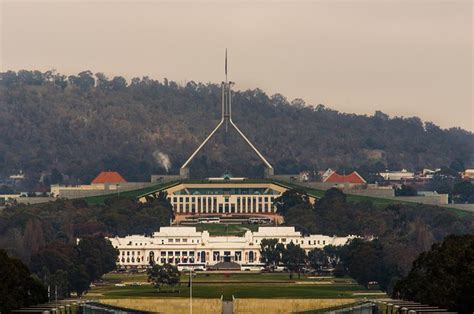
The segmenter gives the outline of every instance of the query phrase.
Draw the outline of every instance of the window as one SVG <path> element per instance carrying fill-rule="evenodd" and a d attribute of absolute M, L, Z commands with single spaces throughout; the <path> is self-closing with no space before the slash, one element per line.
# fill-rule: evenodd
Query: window
<path fill-rule="evenodd" d="M 234 255 L 235 255 L 235 261 L 240 261 L 242 260 L 241 256 L 242 258 L 242 252 L 240 251 L 236 251 Z"/>
<path fill-rule="evenodd" d="M 281 242 L 285 243 L 286 242 L 286 238 L 282 238 L 281 241 Z"/>
<path fill-rule="evenodd" d="M 168 243 L 173 243 L 173 239 L 168 239 Z"/>
<path fill-rule="evenodd" d="M 183 239 L 182 240 L 183 243 L 187 243 L 188 239 L 185 238 Z"/>
<path fill-rule="evenodd" d="M 220 259 L 220 252 L 213 252 L 213 261 L 219 261 Z"/>
<path fill-rule="evenodd" d="M 188 251 L 187 253 L 187 251 L 183 251 L 182 254 L 182 256 L 187 256 Z"/>
<path fill-rule="evenodd" d="M 324 240 L 323 240 L 323 244 L 324 246 L 326 241 Z"/>
<path fill-rule="evenodd" d="M 161 257 L 166 256 L 166 252 L 165 251 L 161 251 L 161 256 L 163 256 Z"/>
<path fill-rule="evenodd" d="M 175 239 L 175 243 L 180 243 L 181 242 L 180 239 Z"/>
<path fill-rule="evenodd" d="M 182 252 L 178 251 L 175 251 L 175 256 L 180 256 L 180 253 Z"/>

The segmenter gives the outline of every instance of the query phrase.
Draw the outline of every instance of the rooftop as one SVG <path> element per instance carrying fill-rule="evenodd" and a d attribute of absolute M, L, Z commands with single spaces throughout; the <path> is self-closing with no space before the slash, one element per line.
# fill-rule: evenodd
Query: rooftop
<path fill-rule="evenodd" d="M 113 183 L 122 183 L 127 182 L 118 172 L 110 171 L 103 171 L 94 179 L 93 179 L 91 183 L 94 184 Z"/>

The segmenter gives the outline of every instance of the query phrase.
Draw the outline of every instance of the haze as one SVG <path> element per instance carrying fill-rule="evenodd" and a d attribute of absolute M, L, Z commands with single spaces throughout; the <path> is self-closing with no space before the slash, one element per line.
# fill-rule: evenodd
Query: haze
<path fill-rule="evenodd" d="M 260 88 L 269 94 L 281 93 L 289 99 L 302 98 L 310 105 L 322 104 L 344 112 L 372 115 L 376 109 L 394 116 L 417 116 L 445 127 L 458 126 L 474 132 L 472 28 L 472 1 L 307 1 L 303 2 L 249 1 L 218 1 L 214 2 L 182 1 L 113 2 L 109 1 L 82 2 L 65 1 L 3 1 L 1 7 L 1 45 L 0 70 L 38 69 L 43 71 L 53 69 L 68 75 L 87 70 L 103 72 L 109 76 L 120 75 L 129 79 L 136 76 L 148 76 L 158 79 L 167 78 L 183 84 L 187 81 L 219 82 L 223 79 L 224 49 L 229 48 L 229 73 L 237 89 Z"/>

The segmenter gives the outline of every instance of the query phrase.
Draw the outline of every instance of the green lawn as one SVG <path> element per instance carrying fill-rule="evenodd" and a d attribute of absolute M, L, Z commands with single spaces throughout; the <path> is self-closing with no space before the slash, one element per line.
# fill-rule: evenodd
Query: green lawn
<path fill-rule="evenodd" d="M 227 300 L 232 298 L 232 295 L 237 298 L 354 298 L 353 293 L 366 290 L 363 287 L 355 285 L 314 285 L 292 284 L 270 284 L 237 283 L 231 284 L 205 284 L 197 282 L 193 282 L 193 297 L 200 298 L 220 298 L 221 294 Z M 96 287 L 90 292 L 97 293 L 101 293 L 100 298 L 125 298 L 148 297 L 185 297 L 189 296 L 189 288 L 186 280 L 179 286 L 175 288 L 174 294 L 169 287 L 166 291 L 158 292 L 157 289 L 150 285 L 119 287 L 111 286 L 103 287 Z"/>
<path fill-rule="evenodd" d="M 290 281 L 288 273 L 237 273 L 223 274 L 202 272 L 197 274 L 193 279 L 193 296 L 197 298 L 218 298 L 222 296 L 227 300 L 231 299 L 232 295 L 237 298 L 360 298 L 364 295 L 353 296 L 353 292 L 370 292 L 365 288 L 357 284 L 350 278 L 339 279 L 323 277 L 302 276 L 299 280 L 295 274 Z M 137 286 L 115 287 L 114 284 L 118 282 L 146 282 L 146 274 L 108 274 L 103 277 L 105 285 L 94 287 L 90 292 L 94 297 L 103 298 L 143 298 L 184 297 L 189 296 L 189 289 L 188 285 L 189 277 L 186 273 L 181 276 L 181 285 L 175 288 L 175 293 L 168 286 L 165 291 L 159 292 L 155 288 L 148 284 Z"/>
<path fill-rule="evenodd" d="M 270 273 L 242 272 L 238 273 L 221 273 L 197 272 L 193 278 L 193 282 L 273 282 L 287 282 L 289 283 L 297 281 L 309 281 L 316 282 L 331 281 L 339 284 L 354 285 L 355 283 L 351 278 L 340 278 L 318 277 L 302 275 L 299 280 L 296 273 L 291 280 L 288 273 L 278 273 L 280 272 Z M 103 281 L 113 283 L 126 282 L 147 282 L 147 275 L 144 273 L 135 274 L 119 273 L 110 273 L 103 276 Z M 180 276 L 182 282 L 188 281 L 189 275 L 188 273 L 184 273 Z"/>
<path fill-rule="evenodd" d="M 214 224 L 210 223 L 211 224 L 198 224 L 194 225 L 199 232 L 206 230 L 213 236 L 227 236 L 225 235 L 233 236 L 243 236 L 247 230 L 253 231 L 257 231 L 259 225 L 253 224 L 229 224 L 227 225 L 223 223 L 218 224 Z"/>

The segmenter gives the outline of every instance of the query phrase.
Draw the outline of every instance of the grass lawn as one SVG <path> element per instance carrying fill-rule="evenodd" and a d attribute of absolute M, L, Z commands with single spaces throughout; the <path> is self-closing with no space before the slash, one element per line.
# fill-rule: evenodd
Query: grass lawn
<path fill-rule="evenodd" d="M 198 298 L 219 298 L 223 296 L 225 300 L 231 300 L 233 296 L 237 298 L 337 298 L 354 298 L 353 292 L 358 292 L 365 289 L 363 287 L 355 285 L 312 285 L 290 284 L 251 284 L 247 283 L 231 284 L 200 284 L 197 282 L 193 284 L 193 297 Z M 119 287 L 112 286 L 102 287 L 96 287 L 90 291 L 95 297 L 112 299 L 115 298 L 127 298 L 146 297 L 153 298 L 180 297 L 185 298 L 189 296 L 189 290 L 187 282 L 183 282 L 181 286 L 175 288 L 175 293 L 169 288 L 162 292 L 157 292 L 157 289 L 150 285 Z"/>
<path fill-rule="evenodd" d="M 104 204 L 105 200 L 119 195 L 123 197 L 136 198 L 140 196 L 169 186 L 179 183 L 176 181 L 169 182 L 163 183 L 140 189 L 127 191 L 123 192 L 120 192 L 120 194 L 114 193 L 103 195 L 87 197 L 83 199 L 90 205 L 100 205 Z"/>
<path fill-rule="evenodd" d="M 329 299 L 350 298 L 359 298 L 365 296 L 360 294 L 354 295 L 355 292 L 374 292 L 357 284 L 351 279 L 337 279 L 325 277 L 302 276 L 300 280 L 295 275 L 291 281 L 287 273 L 242 273 L 220 274 L 213 273 L 206 275 L 208 273 L 198 273 L 193 280 L 193 297 L 198 298 L 219 298 L 223 296 L 224 300 L 231 300 L 233 295 L 236 298 L 260 298 L 264 299 L 281 298 L 296 298 L 300 299 L 313 298 Z M 162 292 L 158 292 L 156 288 L 148 284 L 137 286 L 115 287 L 113 283 L 120 282 L 130 283 L 135 282 L 146 282 L 146 274 L 108 274 L 103 278 L 106 285 L 94 287 L 89 293 L 91 297 L 111 299 L 128 298 L 185 298 L 189 296 L 188 277 L 185 273 L 181 278 L 181 285 L 175 288 L 175 292 L 170 288 L 166 287 Z"/>
<path fill-rule="evenodd" d="M 316 282 L 314 283 L 328 282 L 346 285 L 354 285 L 356 284 L 354 280 L 350 278 L 315 277 L 302 275 L 299 280 L 297 274 L 294 274 L 291 280 L 288 273 L 267 273 L 251 272 L 229 273 L 219 273 L 197 272 L 193 278 L 193 282 L 269 282 L 286 282 L 290 283 L 299 282 Z M 123 282 L 127 283 L 138 282 L 147 282 L 147 275 L 144 273 L 135 274 L 119 273 L 108 273 L 102 277 L 105 283 L 113 284 Z M 188 282 L 189 274 L 185 273 L 182 273 L 181 278 L 181 282 Z"/>
<path fill-rule="evenodd" d="M 206 230 L 210 233 L 211 236 L 243 236 L 247 230 L 254 231 L 258 230 L 259 225 L 255 224 L 229 224 L 227 225 L 223 223 L 218 224 L 214 224 L 210 223 L 211 224 L 198 224 L 194 225 L 199 233 L 200 232 Z"/>

